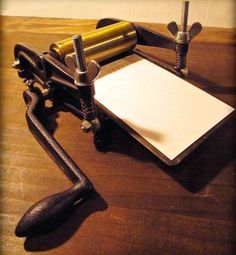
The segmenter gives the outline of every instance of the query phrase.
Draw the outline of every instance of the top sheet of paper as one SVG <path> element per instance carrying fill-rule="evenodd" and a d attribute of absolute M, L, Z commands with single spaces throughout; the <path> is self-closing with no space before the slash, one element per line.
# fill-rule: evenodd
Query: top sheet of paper
<path fill-rule="evenodd" d="M 233 108 L 191 84 L 150 62 L 143 59 L 111 73 L 99 79 L 95 82 L 96 90 L 96 100 L 134 130 L 149 143 L 171 160 L 175 158 L 233 111 Z"/>

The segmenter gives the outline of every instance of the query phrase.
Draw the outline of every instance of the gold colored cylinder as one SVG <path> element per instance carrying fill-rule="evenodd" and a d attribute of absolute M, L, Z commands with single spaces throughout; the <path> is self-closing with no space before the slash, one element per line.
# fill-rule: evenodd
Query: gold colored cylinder
<path fill-rule="evenodd" d="M 123 21 L 107 26 L 101 28 L 87 33 L 82 34 L 83 43 L 86 59 L 86 61 L 95 60 L 99 62 L 110 58 L 134 48 L 137 42 L 137 37 L 136 32 L 134 28 L 130 23 L 125 21 Z M 50 51 L 54 52 L 62 61 L 65 61 L 65 56 L 74 52 L 72 39 L 71 37 L 52 44 L 50 47 Z"/>

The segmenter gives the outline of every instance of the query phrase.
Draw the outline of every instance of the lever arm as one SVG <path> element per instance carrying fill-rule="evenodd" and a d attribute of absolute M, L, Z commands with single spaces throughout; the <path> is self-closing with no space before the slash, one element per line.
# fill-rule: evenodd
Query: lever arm
<path fill-rule="evenodd" d="M 94 187 L 90 181 L 76 164 L 69 156 L 50 133 L 47 131 L 41 123 L 37 115 L 40 111 L 43 101 L 40 90 L 34 89 L 34 91 L 26 90 L 24 93 L 24 98 L 28 106 L 28 109 L 26 113 L 26 117 L 28 124 L 30 130 L 36 138 L 52 158 L 71 180 L 74 184 L 70 189 L 43 199 L 30 208 L 22 217 L 17 226 L 15 232 L 17 236 L 32 236 L 44 234 L 58 227 L 65 219 L 66 213 L 72 209 L 74 204 L 88 198 L 94 191 Z"/>

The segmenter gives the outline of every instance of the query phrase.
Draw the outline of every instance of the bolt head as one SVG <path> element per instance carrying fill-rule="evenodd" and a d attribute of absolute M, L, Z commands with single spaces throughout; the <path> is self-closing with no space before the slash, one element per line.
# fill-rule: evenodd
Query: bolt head
<path fill-rule="evenodd" d="M 81 126 L 81 130 L 85 133 L 87 133 L 91 131 L 92 129 L 92 125 L 89 121 L 85 120 L 83 120 Z"/>
<path fill-rule="evenodd" d="M 17 58 L 17 60 L 15 60 L 12 66 L 13 68 L 18 69 L 20 68 L 20 62 Z"/>

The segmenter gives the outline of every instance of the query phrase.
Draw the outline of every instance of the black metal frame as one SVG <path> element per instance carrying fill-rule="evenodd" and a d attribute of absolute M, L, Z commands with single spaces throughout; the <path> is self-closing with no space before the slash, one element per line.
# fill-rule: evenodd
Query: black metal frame
<path fill-rule="evenodd" d="M 29 88 L 23 92 L 23 96 L 27 106 L 26 117 L 29 129 L 38 141 L 57 164 L 71 180 L 75 184 L 72 188 L 66 191 L 51 196 L 42 200 L 29 209 L 24 215 L 16 227 L 16 236 L 24 236 L 39 235 L 47 232 L 59 225 L 59 219 L 64 217 L 66 211 L 79 201 L 87 199 L 95 190 L 91 182 L 66 152 L 44 125 L 45 115 L 45 100 L 51 100 L 54 107 L 65 108 L 73 113 L 78 117 L 83 118 L 83 114 L 81 110 L 80 99 L 77 86 L 74 83 L 74 78 L 72 73 L 68 67 L 58 60 L 52 52 L 40 54 L 37 53 L 23 44 L 16 44 L 14 51 L 15 61 L 14 66 L 18 71 L 19 77 L 24 79 Z M 176 51 L 177 47 L 176 41 L 164 35 L 138 25 L 132 24 L 136 30 L 138 44 L 166 48 Z M 94 133 L 94 142 L 97 149 L 104 149 L 111 141 L 111 130 L 109 127 L 109 122 L 107 116 L 98 108 L 98 117 L 101 124 L 101 129 Z M 118 19 L 103 19 L 98 22 L 97 27 L 98 28 L 118 22 Z M 172 67 L 166 67 L 171 71 L 181 76 L 181 72 Z M 34 83 L 42 85 L 42 89 L 37 88 Z M 137 52 L 138 53 L 145 57 L 145 53 Z"/>

